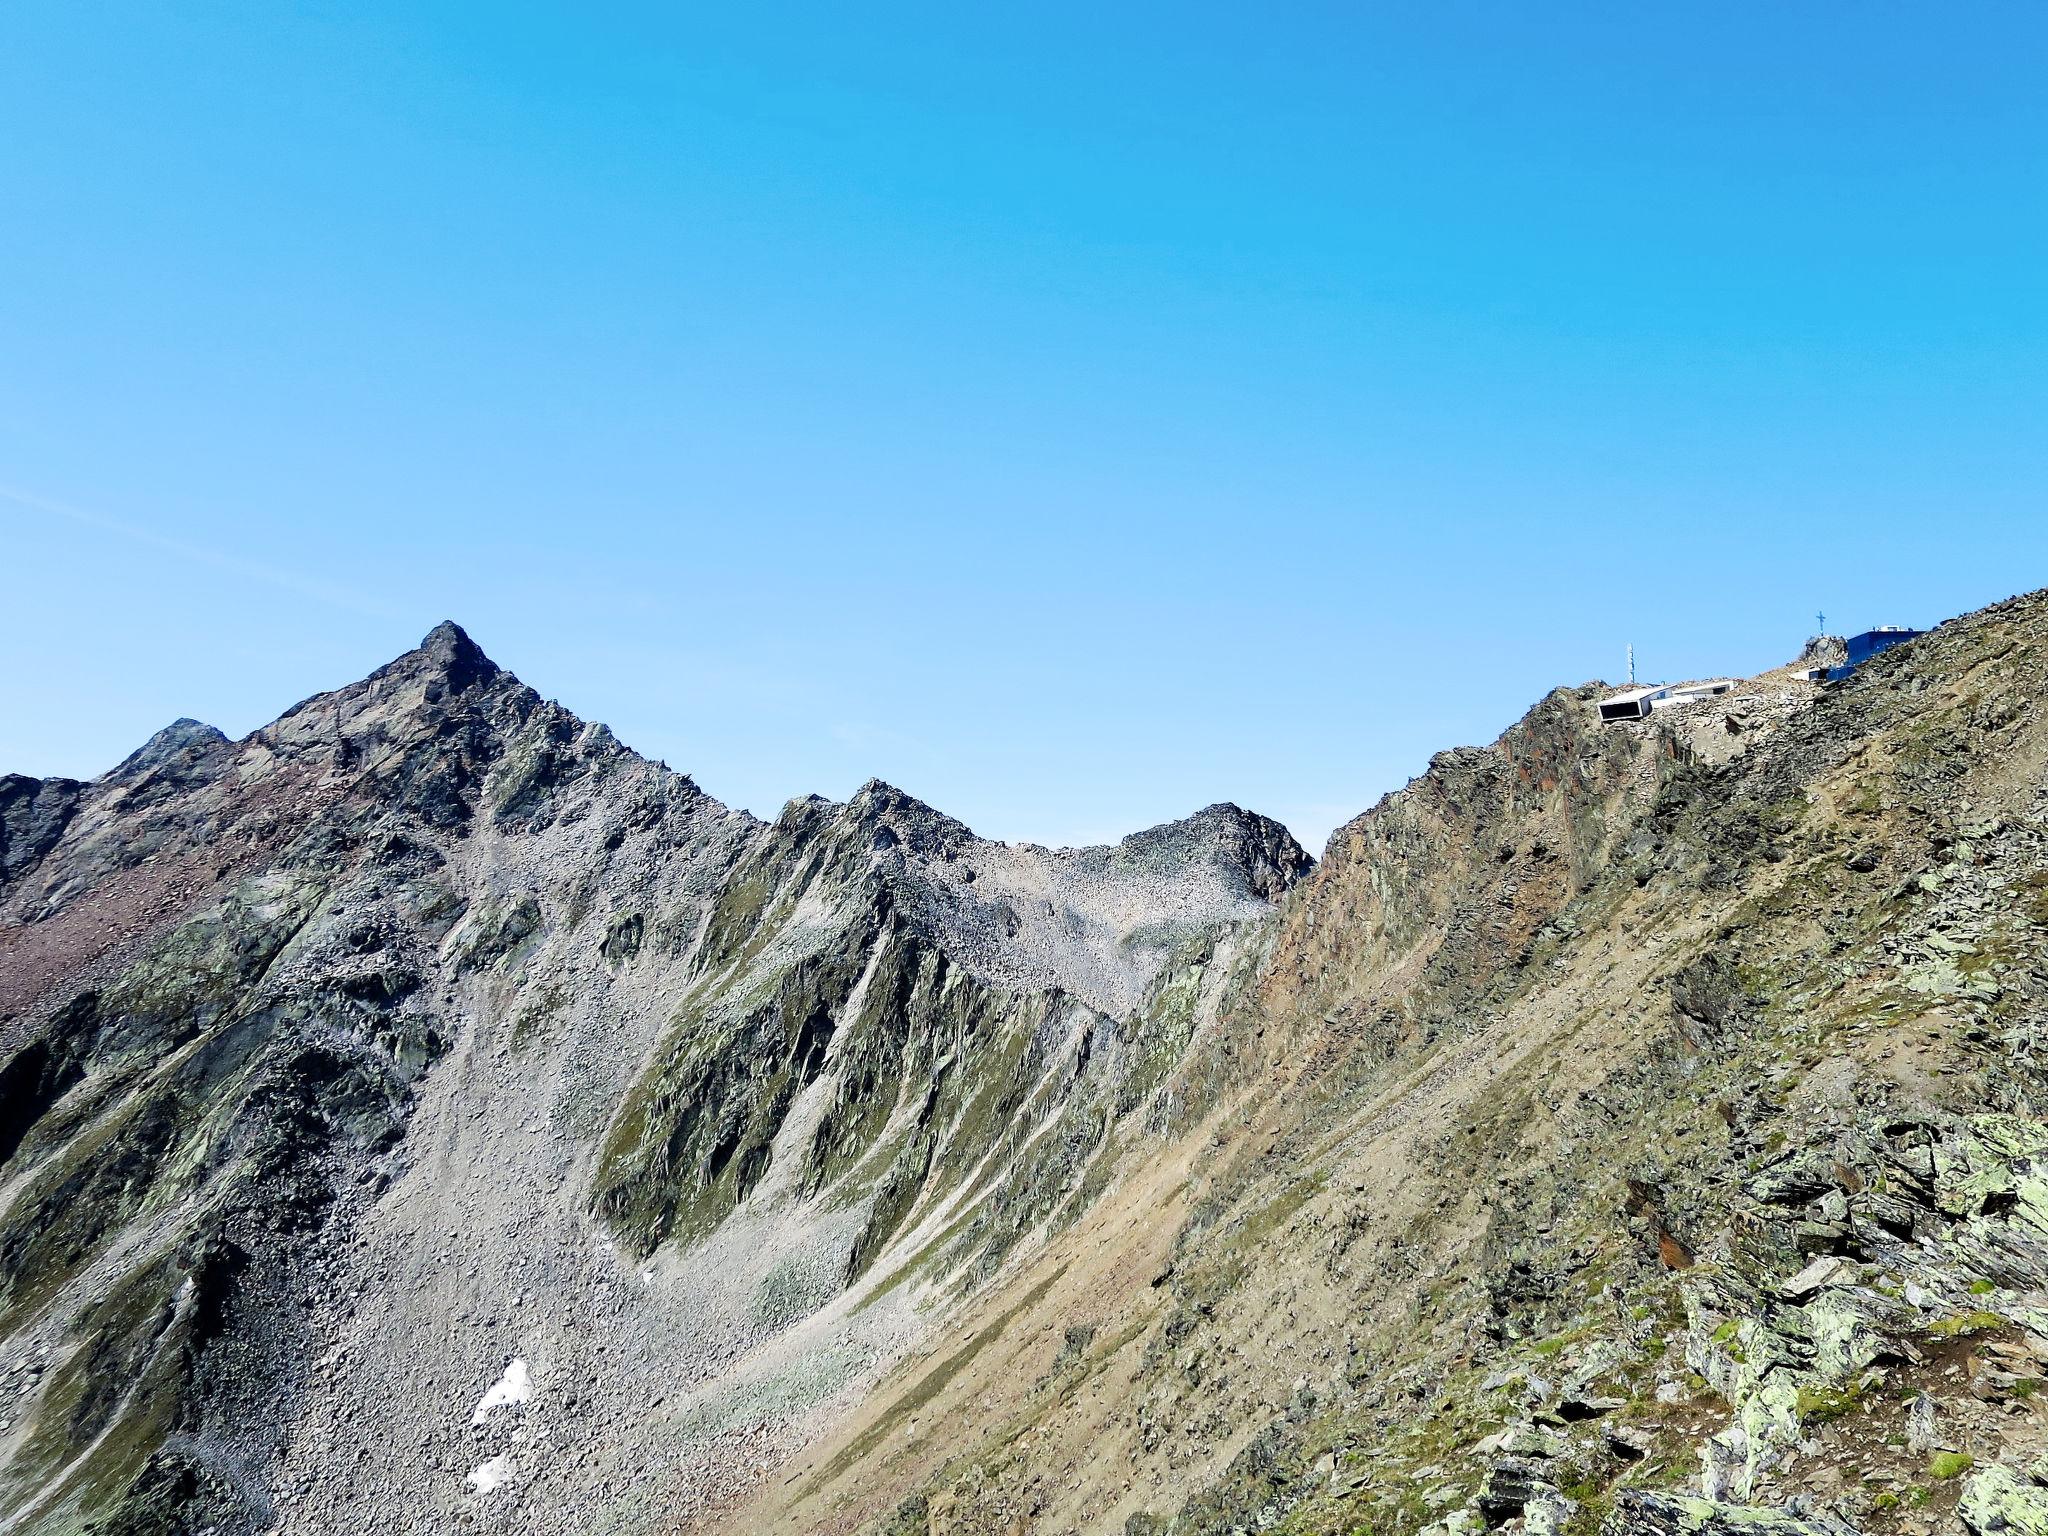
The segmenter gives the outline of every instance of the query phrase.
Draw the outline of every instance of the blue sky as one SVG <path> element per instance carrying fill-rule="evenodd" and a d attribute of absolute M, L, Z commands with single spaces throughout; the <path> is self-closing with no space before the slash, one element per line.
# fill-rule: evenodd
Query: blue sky
<path fill-rule="evenodd" d="M 0 769 L 91 776 L 180 713 L 245 733 L 308 693 L 361 676 L 449 615 L 534 686 L 756 812 L 882 775 L 997 836 L 1061 843 L 1112 837 L 1225 797 L 1280 816 L 1312 843 L 1453 744 L 1488 740 L 1551 685 L 1620 674 L 1628 641 L 1654 675 L 1755 670 L 1789 657 L 1814 624 L 1924 623 L 2048 581 L 2048 92 L 2048 12 L 2037 5 L 731 6 L 13 0 L 0 27 Z"/>

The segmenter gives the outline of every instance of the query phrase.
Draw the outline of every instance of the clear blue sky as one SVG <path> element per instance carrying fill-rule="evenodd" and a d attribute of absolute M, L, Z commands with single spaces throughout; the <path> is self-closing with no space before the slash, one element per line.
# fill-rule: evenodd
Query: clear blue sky
<path fill-rule="evenodd" d="M 358 677 L 450 615 L 535 686 L 756 812 L 882 775 L 997 836 L 1062 842 L 1111 837 L 1226 797 L 1283 817 L 1312 843 L 1449 745 L 1490 739 L 1550 685 L 1620 674 L 1626 641 L 1656 675 L 1756 669 L 1789 657 L 1814 623 L 1926 622 L 2048 581 L 2048 9 L 2032 4 L 725 6 L 237 0 L 181 5 L 12 0 L 0 28 L 0 769 L 91 776 L 180 713 L 245 733 L 306 694 Z"/>

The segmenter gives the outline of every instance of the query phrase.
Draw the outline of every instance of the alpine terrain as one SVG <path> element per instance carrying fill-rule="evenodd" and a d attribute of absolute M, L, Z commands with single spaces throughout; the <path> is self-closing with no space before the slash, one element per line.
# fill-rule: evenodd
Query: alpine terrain
<path fill-rule="evenodd" d="M 1099 849 L 996 844 L 883 782 L 757 821 L 531 691 L 450 623 L 362 682 L 311 699 L 241 741 L 179 719 L 97 781 L 0 777 L 0 1531 L 11 1533 L 1000 1533 L 1729 1536 L 2048 1536 L 2048 593 L 1958 618 L 1826 682 L 1797 665 L 1603 724 L 1598 684 L 1553 691 L 1490 747 L 1455 749 L 1336 833 L 1318 864 L 1275 821 L 1223 804 Z"/>

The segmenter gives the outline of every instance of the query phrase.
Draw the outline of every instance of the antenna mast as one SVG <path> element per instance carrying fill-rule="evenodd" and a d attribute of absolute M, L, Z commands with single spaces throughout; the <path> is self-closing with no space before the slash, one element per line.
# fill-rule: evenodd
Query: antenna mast
<path fill-rule="evenodd" d="M 1631 642 L 1627 647 L 1627 665 L 1628 685 L 1632 687 L 1636 684 L 1636 672 L 1633 646 Z"/>

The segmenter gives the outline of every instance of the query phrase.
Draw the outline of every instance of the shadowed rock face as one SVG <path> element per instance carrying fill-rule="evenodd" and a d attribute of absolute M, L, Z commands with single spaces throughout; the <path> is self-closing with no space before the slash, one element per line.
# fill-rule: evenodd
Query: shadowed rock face
<path fill-rule="evenodd" d="M 449 623 L 361 683 L 307 701 L 240 743 L 181 719 L 94 783 L 0 779 L 0 1369 L 10 1368 L 0 1529 L 441 1529 L 460 1513 L 531 1506 L 527 1528 L 651 1527 L 867 1379 L 921 1334 L 927 1310 L 986 1282 L 1014 1246 L 1085 1211 L 1114 1126 L 1154 1091 L 1215 1003 L 1200 987 L 1310 862 L 1275 823 L 1223 805 L 1101 851 L 1003 847 L 878 782 L 846 804 L 794 801 L 772 825 L 732 810 L 532 692 Z M 474 1411 L 513 1357 L 553 1422 L 519 1401 Z"/>
<path fill-rule="evenodd" d="M 19 872 L 39 861 L 60 836 L 76 807 L 82 785 L 67 779 L 40 780 L 13 774 L 0 776 L 0 879 L 11 880 Z"/>

